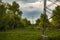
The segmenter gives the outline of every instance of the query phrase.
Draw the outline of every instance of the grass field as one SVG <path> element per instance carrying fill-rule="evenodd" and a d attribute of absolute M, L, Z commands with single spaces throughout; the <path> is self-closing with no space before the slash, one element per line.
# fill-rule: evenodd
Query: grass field
<path fill-rule="evenodd" d="M 16 29 L 14 30 L 7 31 L 3 32 L 0 32 L 0 40 L 41 40 L 42 38 L 41 39 L 42 31 L 43 30 L 39 30 L 27 29 L 17 29 L 19 30 Z M 49 40 L 60 40 L 60 30 L 47 30 L 47 35 Z"/>

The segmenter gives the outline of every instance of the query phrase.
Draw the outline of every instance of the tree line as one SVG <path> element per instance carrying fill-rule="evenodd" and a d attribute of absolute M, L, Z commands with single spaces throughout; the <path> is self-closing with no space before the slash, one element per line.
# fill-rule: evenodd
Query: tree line
<path fill-rule="evenodd" d="M 40 16 L 40 18 L 36 20 L 36 24 L 31 24 L 30 21 L 28 21 L 25 17 L 23 20 L 22 15 L 23 13 L 20 9 L 20 7 L 18 3 L 14 1 L 10 4 L 9 3 L 5 3 L 1 1 L 0 2 L 0 31 L 11 30 L 11 29 L 22 28 L 32 27 L 35 26 L 37 28 L 43 28 L 43 26 L 44 22 L 43 22 L 45 14 L 42 13 Z M 51 20 L 50 22 L 46 13 L 46 27 L 49 28 L 60 28 L 60 6 L 59 5 L 52 11 L 51 16 Z"/>

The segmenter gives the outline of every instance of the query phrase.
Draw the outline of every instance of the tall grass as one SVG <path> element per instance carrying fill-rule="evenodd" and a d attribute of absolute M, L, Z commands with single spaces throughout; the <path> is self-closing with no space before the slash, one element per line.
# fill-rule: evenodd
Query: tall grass
<path fill-rule="evenodd" d="M 39 30 L 27 29 L 21 29 L 17 30 L 18 29 L 14 30 L 4 32 L 0 32 L 0 40 L 41 40 L 42 38 L 41 39 L 42 31 L 43 30 Z M 48 40 L 60 40 L 60 30 L 47 30 L 47 32 Z"/>

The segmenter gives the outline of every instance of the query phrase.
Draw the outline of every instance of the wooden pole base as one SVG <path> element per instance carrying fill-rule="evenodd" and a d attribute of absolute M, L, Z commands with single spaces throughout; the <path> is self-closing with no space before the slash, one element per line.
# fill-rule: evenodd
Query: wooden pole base
<path fill-rule="evenodd" d="M 44 35 L 42 35 L 42 40 L 48 40 L 48 37 Z"/>

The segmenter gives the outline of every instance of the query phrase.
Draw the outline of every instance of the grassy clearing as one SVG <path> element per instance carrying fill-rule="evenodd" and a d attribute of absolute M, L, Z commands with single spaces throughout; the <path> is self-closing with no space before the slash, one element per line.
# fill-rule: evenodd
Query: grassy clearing
<path fill-rule="evenodd" d="M 41 40 L 42 30 L 35 30 L 31 29 L 33 30 L 29 29 L 21 29 L 17 30 L 18 29 L 14 30 L 4 32 L 0 32 L 0 40 L 38 40 L 40 38 Z M 53 40 L 56 38 L 57 39 L 56 37 L 59 37 L 60 35 L 60 30 L 47 30 L 47 33 L 49 40 L 52 40 L 53 37 Z"/>

